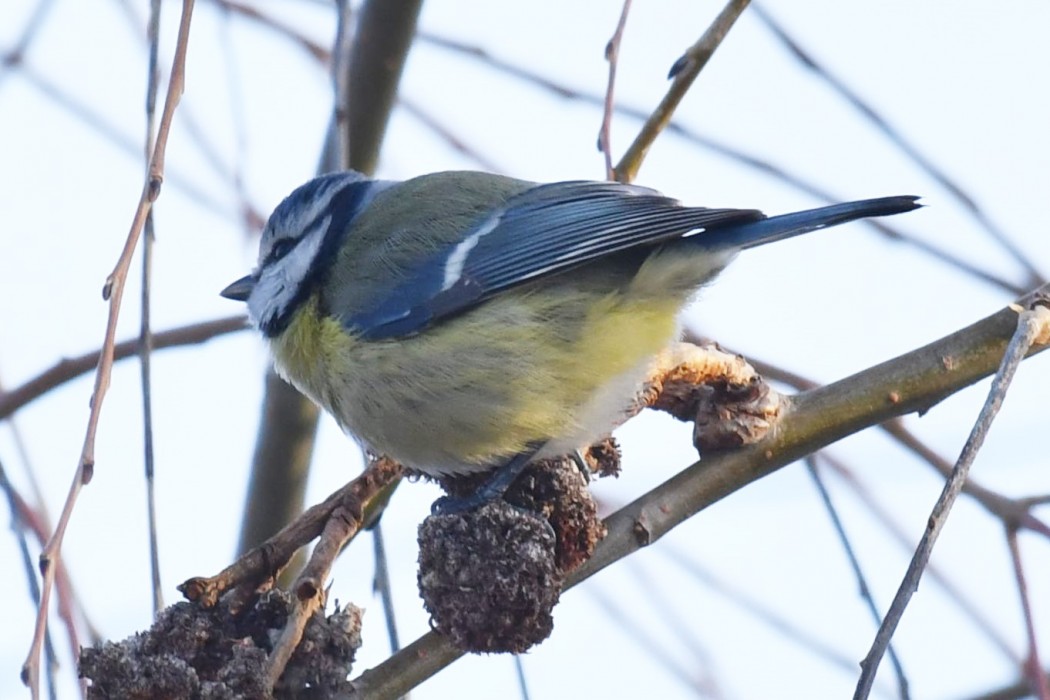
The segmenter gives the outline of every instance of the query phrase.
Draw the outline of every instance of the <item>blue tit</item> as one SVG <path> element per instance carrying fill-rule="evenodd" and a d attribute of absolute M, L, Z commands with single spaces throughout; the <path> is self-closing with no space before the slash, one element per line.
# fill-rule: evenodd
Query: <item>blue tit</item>
<path fill-rule="evenodd" d="M 742 250 L 861 218 L 896 214 L 918 208 L 917 197 L 899 196 L 851 202 L 768 218 L 757 210 L 689 207 L 645 187 L 608 182 L 577 181 L 541 184 L 480 172 L 440 172 L 402 181 L 373 180 L 353 171 L 323 175 L 298 188 L 277 207 L 263 230 L 256 269 L 221 292 L 227 298 L 247 302 L 249 316 L 268 341 L 279 373 L 331 414 L 345 430 L 374 452 L 385 454 L 412 469 L 436 476 L 476 473 L 503 467 L 484 489 L 483 500 L 498 496 L 529 461 L 569 454 L 607 435 L 636 394 L 654 357 L 677 337 L 679 311 Z"/>

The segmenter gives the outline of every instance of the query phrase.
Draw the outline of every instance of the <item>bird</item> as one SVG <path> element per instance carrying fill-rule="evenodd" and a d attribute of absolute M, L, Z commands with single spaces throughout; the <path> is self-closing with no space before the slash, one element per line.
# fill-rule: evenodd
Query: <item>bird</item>
<path fill-rule="evenodd" d="M 569 455 L 607 435 L 631 403 L 654 358 L 680 334 L 679 312 L 743 250 L 859 219 L 905 213 L 921 206 L 916 196 L 894 196 L 848 202 L 769 217 L 755 209 L 691 207 L 646 187 L 609 181 L 531 182 L 496 174 L 468 171 L 435 172 L 400 181 L 373 179 L 352 170 L 319 175 L 296 189 L 276 207 L 262 231 L 257 265 L 251 273 L 227 286 L 220 295 L 247 304 L 248 316 L 267 341 L 278 373 L 334 417 L 342 429 L 376 454 L 384 454 L 412 470 L 433 476 L 492 474 L 472 498 L 442 504 L 451 513 L 497 499 L 529 462 Z"/>

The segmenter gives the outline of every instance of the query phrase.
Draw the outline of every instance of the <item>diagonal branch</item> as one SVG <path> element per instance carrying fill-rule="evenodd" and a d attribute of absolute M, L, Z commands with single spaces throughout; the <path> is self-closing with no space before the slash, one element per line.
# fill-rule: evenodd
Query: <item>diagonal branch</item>
<path fill-rule="evenodd" d="M 737 450 L 709 455 L 613 514 L 605 522 L 609 532 L 590 558 L 570 575 L 566 588 L 582 582 L 608 566 L 655 541 L 699 511 L 755 481 L 835 441 L 893 417 L 927 409 L 956 392 L 995 372 L 1017 325 L 1018 309 L 1013 305 L 933 343 L 829 385 L 793 396 L 779 423 L 765 439 Z M 353 698 L 398 698 L 463 655 L 444 638 L 431 631 L 373 669 L 367 670 L 354 680 Z M 1050 294 L 1050 284 L 1027 295 L 1020 303 L 1026 307 Z M 1050 337 L 1039 339 L 1026 354 L 1032 355 L 1050 348 Z"/>
<path fill-rule="evenodd" d="M 873 126 L 878 130 L 923 172 L 940 185 L 970 214 L 973 219 L 1027 274 L 1026 287 L 1042 284 L 1045 278 L 1030 259 L 991 218 L 963 186 L 930 159 L 919 146 L 911 142 L 872 105 L 807 51 L 759 4 L 754 4 L 753 11 L 755 15 L 789 51 L 803 67 L 811 71 L 856 110 Z"/>
<path fill-rule="evenodd" d="M 857 700 L 863 700 L 869 696 L 880 661 L 913 594 L 916 590 L 935 543 L 954 503 L 961 492 L 972 464 L 1001 406 L 1016 369 L 1032 347 L 1050 342 L 1050 308 L 1036 304 L 1032 309 L 1022 309 L 1016 321 L 1016 328 L 1002 356 L 1001 364 L 989 390 L 989 395 L 931 514 L 926 529 L 894 599 L 868 654 L 861 664 L 862 672 L 853 697 Z"/>
<path fill-rule="evenodd" d="M 95 350 L 74 358 L 64 359 L 21 385 L 9 391 L 0 389 L 0 419 L 8 418 L 24 406 L 55 388 L 80 376 L 97 367 L 103 350 Z M 152 350 L 203 343 L 215 337 L 247 328 L 247 320 L 242 314 L 174 328 L 153 334 Z M 138 355 L 140 340 L 136 338 L 117 343 L 113 348 L 113 362 Z"/>
<path fill-rule="evenodd" d="M 621 182 L 633 182 L 648 151 L 659 135 L 669 124 L 675 110 L 699 74 L 742 12 L 746 9 L 750 0 L 730 0 L 712 24 L 696 43 L 687 50 L 672 66 L 669 77 L 673 79 L 672 84 L 664 98 L 648 118 L 635 139 L 614 169 L 614 180 Z"/>

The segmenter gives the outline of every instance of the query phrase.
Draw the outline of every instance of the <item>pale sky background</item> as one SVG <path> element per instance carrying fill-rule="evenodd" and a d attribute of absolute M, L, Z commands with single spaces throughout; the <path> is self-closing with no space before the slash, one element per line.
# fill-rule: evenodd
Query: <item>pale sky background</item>
<path fill-rule="evenodd" d="M 721 698 L 849 697 L 857 674 L 820 660 L 734 606 L 675 562 L 696 562 L 857 662 L 865 655 L 875 630 L 805 468 L 793 465 L 708 509 L 660 542 L 565 595 L 555 612 L 554 635 L 523 658 L 532 697 L 695 697 L 695 691 L 658 661 L 667 658 L 695 680 L 714 683 Z M 123 150 L 55 101 L 41 86 L 83 103 L 133 145 L 142 142 L 145 46 L 121 2 L 56 0 L 20 69 L 0 68 L 0 375 L 15 387 L 61 359 L 99 346 L 107 311 L 99 292 L 121 249 L 141 188 L 140 150 Z M 1050 270 L 1046 215 L 1050 177 L 1050 8 L 1044 2 L 782 2 L 763 4 L 809 50 L 966 188 L 1044 274 Z M 167 152 L 168 179 L 155 209 L 157 228 L 153 321 L 157 330 L 237 312 L 217 291 L 252 267 L 256 248 L 238 219 L 235 193 L 188 138 L 187 117 L 199 124 L 228 167 L 240 169 L 249 200 L 264 213 L 314 173 L 331 104 L 327 77 L 302 50 L 249 21 L 227 17 L 202 0 L 192 28 L 186 93 Z M 724 344 L 823 381 L 832 381 L 941 337 L 1002 307 L 1011 296 L 854 224 L 743 255 L 690 312 L 687 321 Z M 893 223 L 999 275 L 1019 281 L 1020 272 L 949 197 L 782 48 L 756 18 L 745 14 L 687 96 L 676 118 L 695 132 L 763 157 L 846 198 L 918 193 L 929 206 Z M 199 347 L 160 351 L 154 358 L 154 403 L 164 595 L 172 603 L 184 578 L 214 573 L 232 559 L 259 410 L 266 353 L 258 337 L 242 332 Z M 401 91 L 509 174 L 541 181 L 604 177 L 595 108 L 520 82 L 460 55 L 420 42 L 410 55 Z M 120 639 L 150 624 L 138 367 L 129 361 L 118 366 L 102 413 L 95 479 L 81 494 L 63 551 L 79 595 L 105 636 Z M 420 30 L 482 46 L 496 56 L 587 92 L 603 92 L 607 74 L 602 52 L 620 13 L 620 2 L 431 0 L 424 5 Z M 1016 680 L 1015 667 L 926 579 L 895 637 L 915 698 L 960 698 Z M 652 151 L 637 180 L 695 205 L 758 207 L 772 214 L 819 204 L 798 191 L 667 133 Z M 933 561 L 986 615 L 1020 656 L 1025 652 L 1022 617 L 1000 525 L 963 497 L 938 544 Z M 1045 437 L 1049 359 L 1026 361 L 972 473 L 980 483 L 1014 497 L 1050 493 Z M 617 100 L 647 111 L 664 94 L 667 69 L 721 8 L 711 1 L 636 1 L 621 49 Z M 16 417 L 52 515 L 61 507 L 83 439 L 92 379 L 84 377 L 31 404 Z M 942 484 L 935 473 L 872 430 L 832 447 L 916 541 Z M 625 503 L 693 461 L 688 426 L 645 415 L 623 428 L 624 474 L 592 487 L 606 504 Z M 438 492 L 425 484 L 401 487 L 384 521 L 402 641 L 411 641 L 428 628 L 415 585 L 416 528 Z M 0 698 L 25 696 L 17 675 L 30 642 L 34 614 L 14 538 L 0 535 L 0 597 L 7 601 L 0 638 Z M 880 606 L 888 605 L 912 552 L 899 548 L 837 479 L 828 480 Z M 397 179 L 440 169 L 477 167 L 403 111 L 397 111 L 388 132 L 379 174 Z M 363 537 L 335 567 L 332 597 L 368 608 L 356 674 L 388 655 L 379 601 L 371 593 L 371 546 Z M 412 693 L 415 698 L 516 697 L 512 657 L 472 657 L 455 664 Z M 988 388 L 986 381 L 907 423 L 944 456 L 955 459 Z M 324 417 L 308 499 L 313 503 L 359 472 L 357 449 Z M 1021 543 L 1045 659 L 1050 661 L 1050 546 L 1027 535 Z M 327 46 L 335 29 L 327 2 L 254 1 Z M 0 52 L 9 52 L 37 1 L 7 0 L 0 7 Z M 21 494 L 29 496 L 23 463 L 6 424 L 0 428 L 0 457 Z M 126 293 L 120 339 L 138 332 L 138 266 Z M 162 26 L 164 71 L 168 71 L 179 4 L 167 1 Z M 52 623 L 63 662 L 61 696 L 75 697 L 64 627 Z M 616 118 L 612 145 L 618 157 L 639 127 L 634 120 Z M 650 638 L 633 640 L 620 618 L 640 624 Z M 884 661 L 879 687 L 894 688 Z M 130 3 L 134 17 L 144 17 L 146 3 Z"/>

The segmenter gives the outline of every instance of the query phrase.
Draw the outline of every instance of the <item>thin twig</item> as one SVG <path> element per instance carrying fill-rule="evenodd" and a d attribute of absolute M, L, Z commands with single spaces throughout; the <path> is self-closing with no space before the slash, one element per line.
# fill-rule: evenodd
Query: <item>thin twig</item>
<path fill-rule="evenodd" d="M 859 560 L 828 490 L 819 472 L 817 457 L 823 453 L 816 453 L 805 458 L 807 470 L 813 480 L 840 542 L 848 559 L 852 571 L 857 581 L 861 597 L 877 625 L 881 619 L 881 614 Z M 891 643 L 888 651 L 897 679 L 899 695 L 903 700 L 910 697 L 908 680 L 899 657 Z"/>
<path fill-rule="evenodd" d="M 7 418 L 26 405 L 43 396 L 55 388 L 80 376 L 97 367 L 103 350 L 95 350 L 74 358 L 64 359 L 17 387 L 9 391 L 0 390 L 0 419 Z M 243 330 L 248 327 L 246 318 L 243 314 L 173 328 L 153 335 L 153 350 L 203 343 L 219 336 Z M 136 338 L 117 343 L 112 350 L 113 362 L 137 356 L 140 340 Z"/>
<path fill-rule="evenodd" d="M 29 590 L 30 598 L 34 605 L 39 605 L 40 589 L 37 579 L 37 571 L 29 547 L 26 532 L 29 528 L 23 515 L 30 508 L 10 481 L 2 460 L 0 460 L 0 490 L 6 498 L 11 516 L 11 529 L 18 545 Z M 57 666 L 57 660 L 50 629 L 46 634 L 44 644 L 46 677 L 50 695 L 53 699 L 56 695 L 55 674 Z M 75 637 L 76 632 L 74 628 L 71 632 Z M 77 653 L 75 647 L 72 652 Z"/>
<path fill-rule="evenodd" d="M 211 125 L 202 126 L 195 116 L 190 98 L 180 108 L 180 122 L 187 141 L 193 145 L 216 176 L 230 184 L 237 202 L 237 210 L 243 224 L 249 233 L 257 233 L 265 223 L 265 218 L 251 202 L 245 189 L 241 166 L 244 148 L 244 117 L 240 110 L 239 90 L 240 84 L 234 78 L 236 74 L 232 66 L 236 43 L 228 37 L 218 42 L 224 53 L 224 65 L 227 69 L 228 83 L 226 89 L 229 94 L 236 136 L 236 154 L 229 163 L 223 151 L 214 141 L 215 130 Z M 145 45 L 149 47 L 149 33 L 142 33 L 143 20 L 138 13 L 139 5 L 133 0 L 119 0 L 119 5 L 123 10 L 131 31 L 143 38 Z M 171 183 L 176 185 L 180 182 L 177 171 L 168 176 Z M 224 202 L 215 209 L 224 215 L 228 214 L 228 206 Z M 224 19 L 230 13 L 220 4 Z M 194 194 L 192 198 L 196 202 L 198 197 Z M 228 22 L 221 26 L 228 29 Z"/>
<path fill-rule="evenodd" d="M 122 129 L 93 108 L 89 103 L 81 100 L 63 90 L 60 86 L 38 72 L 31 65 L 23 63 L 19 67 L 23 78 L 43 96 L 74 117 L 79 125 L 84 126 L 129 156 L 137 159 L 141 154 L 141 143 L 126 134 Z M 165 173 L 165 178 L 168 185 L 183 191 L 195 204 L 211 212 L 224 216 L 228 215 L 230 208 L 224 199 L 216 197 L 214 192 L 197 184 L 197 176 L 182 172 L 176 167 Z"/>
<path fill-rule="evenodd" d="M 765 159 L 705 136 L 672 119 L 666 126 L 667 131 L 698 147 L 707 149 L 725 158 L 742 164 L 810 196 L 827 203 L 841 202 L 842 198 Z M 494 55 L 483 48 L 446 38 L 421 32 L 418 39 L 441 48 L 468 56 L 500 72 L 548 91 L 561 98 L 575 100 L 599 107 L 604 106 L 604 95 L 581 91 Z M 933 258 L 976 279 L 999 288 L 1014 296 L 1023 295 L 1028 287 L 981 268 L 950 252 L 878 220 L 870 219 L 864 223 L 892 241 L 908 245 Z M 617 104 L 614 108 L 615 113 L 644 122 L 651 117 L 649 112 L 632 106 Z"/>
<path fill-rule="evenodd" d="M 401 647 L 397 627 L 389 567 L 389 562 L 386 552 L 381 519 L 375 523 L 371 530 L 373 543 L 373 551 L 375 566 L 375 573 L 373 581 L 373 590 L 379 595 L 383 608 L 383 614 L 391 653 L 396 653 Z"/>
<path fill-rule="evenodd" d="M 343 548 L 360 530 L 364 516 L 362 502 L 345 498 L 335 509 L 325 523 L 323 531 L 310 559 L 294 586 L 296 597 L 294 606 L 267 660 L 265 670 L 268 688 L 274 688 L 301 639 L 307 623 L 316 612 L 324 607 L 326 596 L 324 584 L 336 559 Z"/>
<path fill-rule="evenodd" d="M 823 80 L 875 127 L 922 171 L 947 190 L 960 205 L 967 210 L 980 227 L 1028 274 L 1023 286 L 1032 287 L 1043 284 L 1046 280 L 1030 259 L 989 216 L 963 187 L 929 159 L 916 145 L 912 143 L 873 106 L 807 51 L 777 22 L 760 6 L 760 5 L 755 4 L 752 11 L 801 64 Z"/>
<path fill-rule="evenodd" d="M 247 552 L 216 576 L 191 578 L 178 587 L 187 598 L 207 607 L 214 606 L 227 591 L 240 600 L 247 600 L 253 591 L 273 581 L 279 571 L 289 562 L 296 551 L 316 537 L 321 537 L 309 561 L 295 582 L 296 604 L 277 640 L 267 662 L 266 674 L 271 690 L 280 677 L 300 641 L 307 622 L 314 613 L 323 608 L 326 596 L 324 585 L 335 559 L 346 545 L 361 529 L 374 523 L 401 476 L 401 466 L 387 459 L 377 459 L 372 461 L 364 473 L 331 495 L 322 503 L 307 510 L 273 537 Z"/>
<path fill-rule="evenodd" d="M 1046 534 L 1047 526 L 1030 512 L 1032 505 L 1023 499 L 1011 499 L 982 486 L 972 479 L 968 479 L 962 490 L 1004 523 Z M 930 563 L 926 570 L 966 616 L 1012 661 L 1018 661 L 1018 657 L 1003 635 L 953 583 Z M 827 453 L 821 453 L 822 459 L 843 478 L 873 515 L 887 528 L 897 542 L 908 549 L 912 550 L 912 541 L 846 466 Z M 900 444 L 931 465 L 947 479 L 953 466 L 923 442 L 906 427 L 902 419 L 894 418 L 881 423 L 879 427 Z M 768 362 L 748 357 L 749 361 L 759 373 L 768 378 L 782 382 L 799 390 L 811 390 L 820 386 L 818 382 Z M 693 343 L 704 344 L 711 342 L 690 332 Z"/>
<path fill-rule="evenodd" d="M 1050 539 L 1050 527 L 1032 512 L 1034 504 L 1025 499 L 1011 498 L 983 486 L 972 479 L 967 479 L 962 492 L 974 499 L 1008 526 L 1030 531 Z M 898 419 L 894 419 L 885 423 L 880 427 L 906 448 L 927 462 L 946 479 L 952 474 L 953 464 L 923 442 Z"/>
<path fill-rule="evenodd" d="M 331 67 L 333 98 L 332 133 L 333 137 L 327 157 L 331 159 L 337 170 L 344 170 L 350 167 L 350 126 L 349 122 L 351 57 L 353 48 L 352 15 L 349 0 L 336 0 L 337 21 L 336 34 L 333 44 Z"/>
<path fill-rule="evenodd" d="M 420 122 L 423 126 L 437 134 L 448 146 L 458 153 L 471 160 L 484 171 L 491 173 L 505 173 L 505 169 L 486 156 L 477 149 L 471 146 L 462 138 L 453 132 L 451 128 L 441 122 L 432 114 L 404 95 L 399 95 L 398 100 L 399 108 Z"/>
<path fill-rule="evenodd" d="M 0 465 L 0 489 L 7 498 L 12 520 L 12 529 L 15 533 L 24 562 L 32 602 L 34 606 L 39 605 L 39 584 L 36 579 L 37 570 L 33 563 L 25 533 L 31 532 L 37 546 L 44 547 L 51 531 L 51 521 L 46 502 L 41 492 L 35 469 L 18 423 L 13 416 L 7 419 L 16 452 L 21 463 L 33 497 L 33 506 L 23 498 L 11 482 L 1 462 Z M 93 641 L 98 638 L 97 631 L 77 596 L 64 563 L 60 560 L 56 574 L 57 614 L 66 629 L 70 658 L 75 658 L 79 652 L 84 629 L 88 638 Z M 49 698 L 57 698 L 56 673 L 59 666 L 50 629 L 46 633 L 44 650 L 45 654 L 45 672 L 48 685 Z M 81 695 L 85 691 L 81 684 Z"/>
<path fill-rule="evenodd" d="M 222 8 L 220 28 L 224 36 L 220 43 L 223 54 L 223 66 L 225 70 L 226 89 L 230 96 L 229 103 L 234 134 L 233 153 L 228 175 L 241 208 L 241 221 L 247 235 L 257 234 L 265 224 L 265 217 L 251 204 L 245 185 L 244 168 L 247 158 L 248 146 L 247 142 L 248 120 L 246 115 L 242 81 L 238 63 L 238 51 L 231 19 L 232 13 L 226 8 Z M 205 138 L 207 131 L 198 128 L 195 120 L 190 119 L 189 132 L 205 152 L 209 159 L 214 161 L 216 169 L 221 168 L 222 160 Z"/>
<path fill-rule="evenodd" d="M 955 501 L 962 489 L 970 468 L 1003 401 L 1016 369 L 1036 340 L 1050 338 L 1050 309 L 1038 304 L 1035 308 L 1022 310 L 1018 315 L 1015 332 L 1003 354 L 1000 366 L 993 380 L 988 397 L 966 442 L 954 469 L 932 511 L 925 531 L 896 595 L 867 655 L 861 664 L 862 670 L 854 695 L 854 700 L 863 700 L 868 697 L 881 659 L 918 584 L 937 538 Z"/>
<path fill-rule="evenodd" d="M 81 635 L 77 623 L 77 612 L 87 629 L 88 638 L 94 642 L 97 638 L 96 631 L 77 598 L 67 570 L 63 561 L 59 558 L 55 580 L 58 601 L 57 608 L 58 617 L 66 628 L 71 657 L 75 659 L 81 647 Z M 11 508 L 13 521 L 24 531 L 31 532 L 36 543 L 41 548 L 45 546 L 48 540 L 51 528 L 45 513 L 38 508 L 34 510 L 9 483 L 4 472 L 3 477 L 5 484 L 3 488 Z M 30 585 L 34 591 L 32 598 L 35 604 L 39 604 L 39 587 L 36 581 L 36 568 L 32 572 L 33 580 Z M 50 630 L 46 630 L 46 638 L 50 640 Z M 48 674 L 50 682 L 51 673 L 49 668 Z"/>
<path fill-rule="evenodd" d="M 702 689 L 698 683 L 698 669 L 692 664 L 678 661 L 671 652 L 669 640 L 657 631 L 647 618 L 640 619 L 630 614 L 630 608 L 624 601 L 610 597 L 601 587 L 596 585 L 591 587 L 588 591 L 589 598 L 601 608 L 601 618 L 615 620 L 617 629 L 627 639 L 653 658 L 656 663 L 675 679 L 698 695 Z"/>
<path fill-rule="evenodd" d="M 37 4 L 24 26 L 22 32 L 12 47 L 0 57 L 0 83 L 15 70 L 21 67 L 26 52 L 44 23 L 45 18 L 55 3 L 54 0 L 40 0 Z"/>
<path fill-rule="evenodd" d="M 947 596 L 963 613 L 1000 651 L 1007 660 L 1019 666 L 1021 662 L 1020 658 L 1005 636 L 966 594 L 956 586 L 950 578 L 931 560 L 926 569 L 927 576 L 939 586 Z M 914 539 L 877 500 L 854 472 L 825 450 L 820 454 L 825 463 L 857 497 L 862 505 L 882 524 L 901 548 L 909 553 L 914 550 Z M 856 670 L 853 662 L 851 670 Z"/>
<path fill-rule="evenodd" d="M 605 49 L 605 58 L 609 65 L 608 79 L 601 122 L 598 139 L 598 148 L 604 157 L 606 179 L 613 180 L 616 174 L 613 167 L 611 148 L 611 125 L 614 108 L 614 92 L 619 53 L 621 43 L 631 5 L 631 0 L 624 0 L 620 16 L 614 33 L 608 42 Z"/>
<path fill-rule="evenodd" d="M 401 466 L 384 458 L 372 462 L 362 474 L 332 494 L 324 501 L 306 510 L 272 537 L 241 555 L 237 560 L 214 576 L 191 578 L 177 587 L 186 598 L 208 607 L 214 606 L 222 595 L 236 587 L 246 588 L 251 591 L 275 576 L 288 562 L 297 551 L 322 533 L 328 520 L 332 518 L 336 509 L 347 502 L 363 504 L 364 512 L 363 526 L 369 526 L 385 505 L 392 489 L 401 477 Z"/>
<path fill-rule="evenodd" d="M 637 136 L 616 166 L 614 180 L 621 182 L 633 182 L 648 151 L 658 136 L 669 124 L 675 110 L 699 74 L 745 8 L 751 0 L 730 0 L 702 37 L 676 61 L 670 70 L 671 86 L 663 99 L 648 118 Z"/>
<path fill-rule="evenodd" d="M 139 348 L 140 372 L 142 389 L 144 454 L 148 529 L 153 611 L 155 617 L 164 606 L 161 582 L 156 510 L 154 445 L 151 378 L 152 332 L 150 320 L 152 280 L 152 267 L 155 233 L 152 206 L 146 217 L 143 244 Z M 153 150 L 156 113 L 156 101 L 160 80 L 158 61 L 159 42 L 160 0 L 151 0 L 147 33 L 149 40 L 148 78 L 146 106 L 146 134 L 144 155 L 148 174 L 150 156 Z"/>
<path fill-rule="evenodd" d="M 1025 623 L 1025 629 L 1028 642 L 1028 652 L 1023 671 L 1029 677 L 1033 692 L 1038 694 L 1039 700 L 1050 700 L 1050 684 L 1044 671 L 1040 658 L 1034 622 L 1034 617 L 1019 546 L 1017 529 L 1013 527 L 1006 527 L 1006 535 L 1016 580 Z"/>
<path fill-rule="evenodd" d="M 1008 685 L 1003 686 L 976 695 L 968 696 L 966 700 L 1026 700 L 1032 697 L 1031 683 L 1027 677 L 1022 677 Z M 1050 680 L 1050 671 L 1043 670 L 1044 677 Z"/>
<path fill-rule="evenodd" d="M 114 270 L 108 277 L 103 288 L 103 298 L 109 301 L 109 311 L 104 340 L 98 366 L 84 442 L 67 498 L 52 536 L 40 557 L 43 586 L 32 643 L 22 670 L 22 679 L 30 688 L 34 697 L 39 697 L 39 661 L 46 628 L 51 591 L 54 584 L 56 566 L 65 532 L 81 488 L 90 482 L 94 468 L 94 445 L 102 404 L 111 379 L 116 329 L 129 267 L 149 210 L 160 193 L 164 172 L 165 151 L 175 109 L 184 88 L 185 62 L 194 0 L 183 0 L 183 7 L 169 84 L 149 171 L 125 244 Z"/>
<path fill-rule="evenodd" d="M 655 609 L 665 625 L 675 637 L 678 643 L 692 656 L 689 683 L 701 696 L 717 698 L 722 697 L 723 693 L 715 673 L 717 667 L 710 651 L 700 640 L 700 631 L 683 615 L 679 604 L 682 599 L 678 590 L 665 590 L 661 580 L 651 574 L 650 567 L 635 559 L 626 568 L 637 580 L 640 590 L 644 591 L 646 600 Z M 658 651 L 659 643 L 647 649 L 656 662 L 662 664 L 666 661 L 664 655 Z"/>
<path fill-rule="evenodd" d="M 672 543 L 666 543 L 656 550 L 678 567 L 728 602 L 790 641 L 794 648 L 800 648 L 847 672 L 854 672 L 856 668 L 855 659 L 848 657 L 835 645 L 821 640 L 809 630 L 796 624 L 760 597 L 751 595 L 740 585 L 722 580 L 690 552 L 677 547 Z"/>
<path fill-rule="evenodd" d="M 528 689 L 526 676 L 521 654 L 515 654 L 513 659 L 518 683 L 519 693 L 520 700 L 530 700 L 530 695 Z"/>
<path fill-rule="evenodd" d="M 46 500 L 43 494 L 34 464 L 30 457 L 23 434 L 13 414 L 5 417 L 10 430 L 16 453 L 23 467 L 24 474 L 29 486 L 32 497 L 33 508 L 42 526 L 42 531 L 51 532 L 51 519 Z M 0 402 L 2 402 L 6 390 L 3 381 L 0 379 Z"/>
<path fill-rule="evenodd" d="M 582 91 L 495 56 L 483 48 L 420 31 L 418 39 L 447 50 L 465 54 L 505 74 L 545 89 L 562 98 L 576 100 L 604 108 L 606 100 L 604 95 Z M 664 125 L 667 131 L 675 134 L 695 145 L 712 151 L 728 159 L 736 161 L 784 183 L 819 200 L 831 203 L 841 201 L 842 198 L 764 159 L 704 136 L 678 122 L 672 120 Z M 891 240 L 906 244 L 964 273 L 1016 296 L 1021 295 L 1030 285 L 1013 282 L 993 272 L 979 267 L 948 250 L 913 236 L 883 222 L 870 220 L 866 223 Z M 246 17 L 256 20 L 303 46 L 309 53 L 323 63 L 331 59 L 329 52 L 292 29 L 250 7 L 228 0 L 213 0 L 219 4 L 242 13 Z M 612 106 L 614 113 L 645 122 L 653 115 L 639 108 L 620 104 Z M 491 172 L 502 171 L 480 161 L 483 168 Z M 450 141 L 454 148 L 458 148 L 455 141 Z M 418 108 L 413 112 L 420 117 Z"/>
<path fill-rule="evenodd" d="M 317 60 L 326 63 L 331 57 L 328 47 L 314 41 L 290 25 L 283 22 L 253 6 L 232 0 L 211 0 L 214 4 L 226 11 L 232 11 L 247 19 L 255 21 L 263 27 L 271 30 L 284 39 L 293 41 Z"/>
<path fill-rule="evenodd" d="M 963 488 L 963 492 L 972 497 L 986 509 L 1005 523 L 1013 523 L 1020 527 L 1050 538 L 1050 526 L 1044 523 L 1031 512 L 1032 507 L 1040 503 L 1027 500 L 1010 498 L 981 485 L 969 478 Z M 879 427 L 901 445 L 925 461 L 946 478 L 951 474 L 952 464 L 938 454 L 907 428 L 901 419 L 895 418 L 883 422 Z M 748 360 L 761 375 L 786 384 L 801 391 L 815 389 L 821 386 L 818 382 L 768 362 L 748 356 Z M 713 342 L 690 331 L 686 333 L 686 340 L 700 346 Z M 741 353 L 726 348 L 727 352 Z"/>

